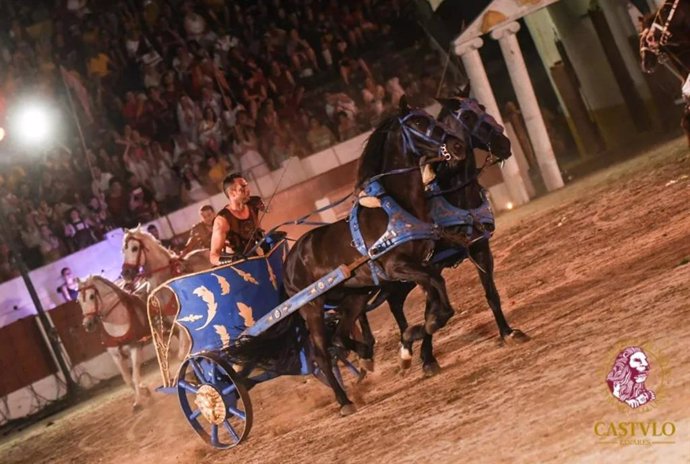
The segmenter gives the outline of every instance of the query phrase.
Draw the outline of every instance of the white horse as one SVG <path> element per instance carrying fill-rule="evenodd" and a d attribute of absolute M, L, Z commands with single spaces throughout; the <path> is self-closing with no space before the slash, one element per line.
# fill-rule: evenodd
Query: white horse
<path fill-rule="evenodd" d="M 126 384 L 133 389 L 135 396 L 133 407 L 136 411 L 142 404 L 142 398 L 151 396 L 148 388 L 141 380 L 142 348 L 141 339 L 151 334 L 146 314 L 146 305 L 141 299 L 127 292 L 108 280 L 99 276 L 91 276 L 83 281 L 78 281 L 78 299 L 83 315 L 83 326 L 88 333 L 94 331 L 99 320 L 102 324 L 104 332 L 103 340 L 108 352 L 112 357 Z M 131 372 L 127 365 L 128 355 L 131 360 Z"/>
<path fill-rule="evenodd" d="M 195 250 L 182 257 L 167 249 L 151 234 L 138 227 L 125 231 L 123 242 L 123 250 L 124 260 L 122 268 L 122 278 L 129 284 L 148 287 L 148 295 L 169 279 L 185 274 L 205 270 L 211 267 L 208 249 Z M 177 355 L 178 360 L 183 360 L 191 346 L 191 341 L 186 331 L 180 329 L 173 324 L 177 311 L 176 300 L 170 291 L 156 293 L 157 308 L 149 307 L 149 320 L 152 326 L 152 333 L 161 368 L 167 373 L 172 372 L 169 368 L 167 357 L 170 347 L 172 337 L 175 330 L 179 341 Z"/>
<path fill-rule="evenodd" d="M 122 268 L 122 278 L 129 283 L 136 281 L 142 283 L 148 283 L 150 291 L 169 279 L 180 275 L 204 270 L 211 267 L 208 249 L 195 250 L 183 257 L 179 256 L 165 247 L 151 234 L 138 228 L 126 230 L 123 239 L 123 248 L 124 260 Z"/>

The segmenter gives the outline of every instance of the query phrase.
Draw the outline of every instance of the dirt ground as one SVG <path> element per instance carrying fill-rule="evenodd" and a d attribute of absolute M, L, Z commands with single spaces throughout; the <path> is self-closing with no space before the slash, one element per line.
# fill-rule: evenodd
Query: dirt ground
<path fill-rule="evenodd" d="M 0 447 L 1 463 L 192 463 L 392 462 L 401 463 L 635 462 L 690 463 L 690 351 L 687 344 L 690 307 L 690 155 L 680 140 L 663 145 L 641 157 L 578 181 L 557 192 L 500 217 L 493 244 L 497 270 L 496 280 L 509 322 L 532 336 L 532 341 L 516 346 L 500 346 L 497 330 L 471 263 L 445 272 L 456 315 L 436 339 L 437 357 L 444 371 L 438 376 L 424 379 L 417 359 L 406 377 L 400 375 L 397 358 L 397 332 L 388 311 L 382 308 L 372 315 L 377 342 L 377 368 L 359 385 L 350 380 L 349 392 L 359 409 L 354 416 L 340 418 L 330 392 L 313 378 L 281 378 L 253 389 L 254 425 L 248 440 L 233 450 L 215 451 L 200 440 L 184 419 L 174 396 L 158 396 L 143 412 L 131 413 L 131 395 L 121 387 L 8 438 Z M 652 373 L 646 384 L 658 394 L 654 402 L 635 411 L 613 400 L 604 381 L 618 350 L 631 344 L 642 345 L 650 355 Z M 595 422 L 673 422 L 676 431 L 667 444 L 622 446 L 611 436 L 602 444 L 594 432 Z M 423 300 L 416 292 L 408 302 L 408 316 L 420 320 Z M 159 384 L 155 371 L 146 376 L 150 386 Z"/>

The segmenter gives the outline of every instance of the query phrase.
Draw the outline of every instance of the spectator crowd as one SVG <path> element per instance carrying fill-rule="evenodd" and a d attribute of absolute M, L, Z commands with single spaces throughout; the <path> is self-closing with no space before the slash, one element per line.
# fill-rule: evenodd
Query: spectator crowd
<path fill-rule="evenodd" d="M 436 91 L 436 63 L 425 62 L 424 38 L 405 13 L 406 0 L 250 0 L 227 2 L 220 0 L 27 0 L 0 4 L 0 118 L 22 95 L 31 94 L 56 103 L 63 115 L 63 125 L 70 126 L 72 108 L 81 124 L 83 143 L 75 129 L 65 130 L 69 135 L 43 152 L 29 154 L 17 148 L 0 162 L 0 200 L 9 227 L 8 238 L 18 244 L 29 267 L 36 267 L 97 242 L 110 229 L 145 222 L 220 191 L 219 184 L 228 172 L 236 169 L 252 180 L 280 168 L 285 159 L 313 154 L 368 130 L 406 93 L 419 105 L 428 104 Z M 0 238 L 0 282 L 17 274 L 11 265 L 7 244 Z M 10 145 L 13 137 L 8 133 L 0 144 Z"/>

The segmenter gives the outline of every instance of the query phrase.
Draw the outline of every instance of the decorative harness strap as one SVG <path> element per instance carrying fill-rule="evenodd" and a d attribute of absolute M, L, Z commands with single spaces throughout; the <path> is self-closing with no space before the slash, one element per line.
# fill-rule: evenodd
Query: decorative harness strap
<path fill-rule="evenodd" d="M 140 239 L 131 237 L 126 241 L 125 248 L 130 241 L 135 241 L 139 242 L 139 248 L 136 260 L 134 264 L 127 263 L 123 263 L 123 268 L 127 268 L 134 269 L 137 274 L 137 279 L 142 279 L 153 276 L 153 275 L 162 271 L 169 270 L 171 271 L 173 277 L 178 276 L 184 273 L 184 261 L 179 257 L 172 257 L 168 263 L 160 267 L 152 269 L 148 271 L 141 271 L 142 266 L 141 259 L 144 254 L 148 249 Z"/>
<path fill-rule="evenodd" d="M 368 248 L 361 233 L 358 216 L 361 206 L 356 201 L 351 210 L 348 222 L 353 239 L 352 244 L 362 255 L 370 258 L 368 263 L 372 272 L 372 278 L 375 285 L 379 286 L 379 278 L 387 279 L 385 272 L 374 260 L 396 247 L 411 240 L 436 240 L 440 238 L 438 225 L 421 221 L 403 208 L 389 195 L 385 191 L 382 185 L 377 180 L 367 183 L 363 190 L 367 196 L 376 197 L 381 201 L 381 207 L 388 216 L 388 222 L 386 230 L 382 236 Z"/>
<path fill-rule="evenodd" d="M 453 205 L 443 195 L 437 195 L 440 191 L 440 187 L 435 180 L 426 187 L 430 205 L 430 214 L 432 219 L 435 224 L 443 228 L 462 226 L 465 229 L 465 233 L 470 236 L 474 228 L 481 230 L 484 238 L 490 238 L 492 234 L 491 230 L 495 227 L 495 218 L 485 190 L 481 190 L 482 203 L 479 207 L 471 209 L 463 209 Z"/>
<path fill-rule="evenodd" d="M 94 316 L 102 322 L 109 316 L 112 311 L 120 305 L 123 305 L 130 319 L 130 325 L 128 331 L 124 334 L 120 336 L 114 336 L 109 334 L 104 330 L 101 332 L 102 342 L 105 346 L 112 347 L 117 347 L 134 342 L 144 340 L 150 333 L 149 325 L 147 319 L 143 324 L 140 320 L 136 310 L 131 303 L 121 300 L 115 292 L 111 293 L 115 296 L 114 303 L 104 311 L 100 310 L 101 305 L 105 300 L 98 289 L 95 285 L 83 286 L 79 291 L 80 293 L 92 289 L 96 297 L 96 299 L 94 311 L 83 314 L 86 316 Z"/>
<path fill-rule="evenodd" d="M 84 314 L 84 316 L 92 316 L 102 320 L 106 318 L 118 305 L 121 302 L 116 298 L 113 304 L 108 308 L 104 312 L 100 310 L 103 300 L 99 290 L 95 285 L 87 285 L 89 286 L 84 286 L 79 289 L 78 293 L 85 295 L 86 290 L 93 290 L 96 298 L 94 311 L 89 312 Z"/>

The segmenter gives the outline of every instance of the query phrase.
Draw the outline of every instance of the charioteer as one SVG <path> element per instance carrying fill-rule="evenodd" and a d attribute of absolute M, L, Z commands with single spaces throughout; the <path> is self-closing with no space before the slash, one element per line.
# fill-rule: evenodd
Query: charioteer
<path fill-rule="evenodd" d="M 213 265 L 224 264 L 245 257 L 263 236 L 263 231 L 259 226 L 259 212 L 267 210 L 260 197 L 250 195 L 250 189 L 247 181 L 239 172 L 227 175 L 223 182 L 223 190 L 229 201 L 227 205 L 218 212 L 213 222 L 210 253 L 210 260 Z"/>

